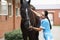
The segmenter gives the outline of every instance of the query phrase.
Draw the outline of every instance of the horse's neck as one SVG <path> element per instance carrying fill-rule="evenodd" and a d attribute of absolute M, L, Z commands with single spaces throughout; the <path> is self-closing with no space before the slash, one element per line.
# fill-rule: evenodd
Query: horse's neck
<path fill-rule="evenodd" d="M 29 10 L 29 14 L 31 25 L 34 26 L 36 22 L 35 16 L 31 10 Z"/>
<path fill-rule="evenodd" d="M 35 13 L 31 11 L 33 16 L 34 24 L 35 27 L 39 27 L 40 25 L 40 19 Z M 32 16 L 31 15 L 31 17 L 32 17 Z"/>

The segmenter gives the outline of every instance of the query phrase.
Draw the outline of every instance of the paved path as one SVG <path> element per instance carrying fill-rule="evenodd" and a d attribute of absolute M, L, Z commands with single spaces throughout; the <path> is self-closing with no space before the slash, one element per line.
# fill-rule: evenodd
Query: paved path
<path fill-rule="evenodd" d="M 0 38 L 0 40 L 4 40 L 4 38 Z"/>
<path fill-rule="evenodd" d="M 60 40 L 60 27 L 56 26 L 53 26 L 53 29 L 51 30 L 53 35 L 54 40 Z M 39 32 L 39 40 L 44 40 L 42 34 L 43 36 L 42 32 L 43 31 Z"/>

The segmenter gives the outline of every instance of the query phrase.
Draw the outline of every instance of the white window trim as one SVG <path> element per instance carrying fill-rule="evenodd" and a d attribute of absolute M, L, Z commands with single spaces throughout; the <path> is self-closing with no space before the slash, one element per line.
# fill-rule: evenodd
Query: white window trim
<path fill-rule="evenodd" d="M 7 16 L 8 14 L 8 2 L 7 5 L 7 11 L 5 15 L 4 11 L 3 13 L 1 8 L 1 14 L 0 15 L 4 15 Z M 1 5 L 1 7 L 3 6 L 5 5 Z"/>
<path fill-rule="evenodd" d="M 60 13 L 59 11 L 58 16 L 60 19 Z"/>
<path fill-rule="evenodd" d="M 12 6 L 11 11 L 11 12 L 12 16 L 11 14 L 9 17 L 13 17 L 13 6 L 12 3 L 9 3 L 7 4 Z"/>
<path fill-rule="evenodd" d="M 20 17 L 20 9 L 21 8 L 15 7 L 18 8 L 19 11 L 18 12 L 19 15 L 16 15 L 16 17 Z"/>

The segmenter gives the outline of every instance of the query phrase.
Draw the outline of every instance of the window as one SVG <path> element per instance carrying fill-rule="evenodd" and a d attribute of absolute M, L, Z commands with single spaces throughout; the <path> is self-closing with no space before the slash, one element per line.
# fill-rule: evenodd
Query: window
<path fill-rule="evenodd" d="M 8 6 L 6 5 L 2 5 L 1 10 L 1 14 L 4 15 L 8 15 Z"/>
<path fill-rule="evenodd" d="M 1 1 L 0 3 L 0 15 L 1 13 Z"/>
<path fill-rule="evenodd" d="M 60 11 L 58 14 L 58 15 L 60 19 Z"/>
<path fill-rule="evenodd" d="M 19 8 L 16 8 L 16 16 L 20 16 L 20 13 Z"/>
<path fill-rule="evenodd" d="M 12 17 L 13 15 L 13 9 L 12 4 L 9 4 L 8 7 L 8 13 L 9 17 Z"/>
<path fill-rule="evenodd" d="M 0 15 L 8 15 L 8 8 L 7 1 L 1 1 L 0 4 Z"/>
<path fill-rule="evenodd" d="M 13 16 L 13 7 L 12 0 L 8 0 L 8 16 L 11 17 Z"/>

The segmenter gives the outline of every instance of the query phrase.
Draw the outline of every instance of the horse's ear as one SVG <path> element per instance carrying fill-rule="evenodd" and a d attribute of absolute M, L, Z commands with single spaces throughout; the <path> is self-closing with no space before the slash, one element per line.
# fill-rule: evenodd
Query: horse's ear
<path fill-rule="evenodd" d="M 20 0 L 20 3 L 23 4 L 23 0 Z"/>
<path fill-rule="evenodd" d="M 31 0 L 29 0 L 28 3 L 29 5 L 31 1 Z"/>

